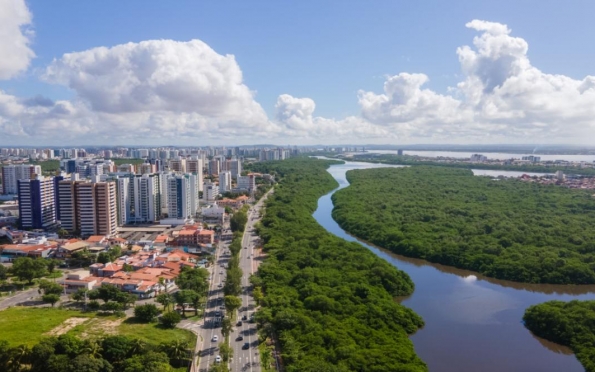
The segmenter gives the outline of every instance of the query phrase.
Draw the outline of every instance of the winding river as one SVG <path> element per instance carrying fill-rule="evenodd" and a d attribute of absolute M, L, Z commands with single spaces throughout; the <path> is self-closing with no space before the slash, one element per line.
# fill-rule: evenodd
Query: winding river
<path fill-rule="evenodd" d="M 331 197 L 335 190 L 319 199 L 317 209 L 313 215 L 316 220 L 331 233 L 349 241 L 358 241 L 377 255 L 409 274 L 416 286 L 414 294 L 402 300 L 402 304 L 411 308 L 423 317 L 426 326 L 411 337 L 417 353 L 428 365 L 431 372 L 489 372 L 493 371 L 546 372 L 571 372 L 584 370 L 569 349 L 534 336 L 520 323 L 524 312 L 528 306 L 551 300 L 595 299 L 595 286 L 572 286 L 523 284 L 486 278 L 472 272 L 400 256 L 358 240 L 341 229 L 331 216 L 333 206 Z M 348 162 L 344 164 L 331 166 L 328 171 L 339 183 L 339 189 L 348 186 L 345 175 L 348 170 L 387 167 L 379 164 Z M 507 171 L 497 171 L 505 176 Z"/>

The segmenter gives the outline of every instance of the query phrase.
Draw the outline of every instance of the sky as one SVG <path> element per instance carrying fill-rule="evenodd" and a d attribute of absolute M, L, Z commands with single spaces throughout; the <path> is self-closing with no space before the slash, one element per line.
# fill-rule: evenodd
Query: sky
<path fill-rule="evenodd" d="M 192 1 L 114 0 L 92 1 L 0 0 L 0 146 L 25 145 L 242 145 L 268 143 L 282 145 L 335 144 L 591 144 L 595 134 L 595 32 L 595 2 L 589 1 L 418 1 Z"/>

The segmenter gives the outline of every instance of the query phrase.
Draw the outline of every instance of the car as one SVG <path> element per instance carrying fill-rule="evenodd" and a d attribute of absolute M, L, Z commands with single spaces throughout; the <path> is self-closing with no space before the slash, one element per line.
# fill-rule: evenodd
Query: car
<path fill-rule="evenodd" d="M 243 323 L 241 320 L 237 322 L 237 325 L 238 327 L 243 325 Z"/>
<path fill-rule="evenodd" d="M 215 334 L 212 338 L 212 342 L 217 342 L 218 340 L 218 336 L 216 335 Z"/>
<path fill-rule="evenodd" d="M 242 350 L 243 349 L 245 350 L 250 348 L 250 344 L 247 342 L 242 346 Z"/>
<path fill-rule="evenodd" d="M 248 320 L 247 315 L 243 315 L 242 318 L 243 321 L 247 320 L 247 318 Z"/>
<path fill-rule="evenodd" d="M 220 363 L 222 360 L 221 356 L 219 355 L 218 354 L 215 358 L 215 363 Z"/>
<path fill-rule="evenodd" d="M 216 311 L 215 314 L 216 317 L 220 317 L 221 316 L 220 313 L 221 315 L 220 311 Z"/>
<path fill-rule="evenodd" d="M 221 310 L 225 310 L 225 306 L 219 306 L 220 311 Z"/>
<path fill-rule="evenodd" d="M 225 273 L 222 271 L 220 271 L 220 274 L 223 275 Z"/>
<path fill-rule="evenodd" d="M 223 287 L 222 283 L 219 283 L 218 286 L 219 288 Z"/>
<path fill-rule="evenodd" d="M 243 339 L 244 339 L 242 335 L 239 335 L 236 339 L 236 341 L 243 341 Z"/>

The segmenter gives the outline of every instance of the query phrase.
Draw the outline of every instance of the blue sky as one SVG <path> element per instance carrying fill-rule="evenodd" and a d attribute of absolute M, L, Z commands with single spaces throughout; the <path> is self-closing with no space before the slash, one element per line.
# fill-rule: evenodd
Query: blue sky
<path fill-rule="evenodd" d="M 296 143 L 316 143 L 334 139 L 333 129 L 350 127 L 339 140 L 344 143 L 381 142 L 387 133 L 394 134 L 394 141 L 421 143 L 434 142 L 480 142 L 476 129 L 467 133 L 460 127 L 475 121 L 477 125 L 485 125 L 495 141 L 506 141 L 508 132 L 518 130 L 511 121 L 493 117 L 477 119 L 479 108 L 463 115 L 453 129 L 428 124 L 410 110 L 408 115 L 395 117 L 393 106 L 386 113 L 366 112 L 357 96 L 365 91 L 381 96 L 388 77 L 403 73 L 422 73 L 430 79 L 422 86 L 441 96 L 462 96 L 451 89 L 469 77 L 462 70 L 456 48 L 466 45 L 473 46 L 473 39 L 481 33 L 464 25 L 475 19 L 508 25 L 511 37 L 523 38 L 528 45 L 526 56 L 532 66 L 545 74 L 562 75 L 579 83 L 587 76 L 595 74 L 594 23 L 595 3 L 587 1 L 560 2 L 550 1 L 459 1 L 455 2 L 435 1 L 320 1 L 182 1 L 168 2 L 146 1 L 53 1 L 31 0 L 26 2 L 33 21 L 23 27 L 34 31 L 28 46 L 35 54 L 28 67 L 0 82 L 0 90 L 20 100 L 40 94 L 55 101 L 80 101 L 81 105 L 94 106 L 91 98 L 74 89 L 71 77 L 65 80 L 41 78 L 55 59 L 59 61 L 64 53 L 83 52 L 96 47 L 112 47 L 120 44 L 167 39 L 184 42 L 198 38 L 220 55 L 234 54 L 237 65 L 243 74 L 242 84 L 255 93 L 254 99 L 271 122 L 262 131 L 275 133 L 271 138 L 295 138 Z M 511 141 L 535 139 L 534 127 L 554 128 L 540 132 L 538 141 L 548 142 L 564 128 L 559 119 L 554 123 L 544 122 L 543 116 L 532 111 L 536 107 L 526 107 L 521 116 L 533 120 L 533 128 L 511 137 Z M 564 135 L 556 142 L 571 143 L 594 129 L 587 119 L 577 118 L 584 121 L 574 139 Z M 231 140 L 252 141 L 235 134 L 218 134 L 211 137 L 214 142 Z M 87 128 L 72 136 L 72 140 L 83 140 L 96 133 L 93 129 Z M 25 142 L 36 137 L 31 128 L 23 128 L 21 140 Z M 184 127 L 181 131 L 185 140 L 196 135 L 198 129 Z M 307 132 L 324 124 L 330 129 L 312 136 Z M 0 0 L 0 10 L 8 4 L 23 0 Z M 6 117 L 4 123 L 22 121 L 23 117 Z M 241 120 L 235 117 L 226 121 L 242 127 Z M 302 118 L 307 122 L 284 121 L 280 118 Z M 153 133 L 142 140 L 158 143 Z M 219 129 L 232 125 L 219 122 L 212 124 Z M 293 98 L 279 104 L 280 94 Z M 368 131 L 377 133 L 367 138 L 361 134 Z M 215 133 L 210 126 L 199 128 Z M 416 107 L 427 113 L 429 107 Z M 587 105 L 592 98 L 584 96 Z M 570 108 L 561 106 L 560 113 Z"/>

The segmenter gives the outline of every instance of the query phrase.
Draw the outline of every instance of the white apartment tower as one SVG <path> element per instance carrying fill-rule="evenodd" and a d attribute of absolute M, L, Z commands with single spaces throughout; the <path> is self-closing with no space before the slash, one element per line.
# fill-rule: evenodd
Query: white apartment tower
<path fill-rule="evenodd" d="M 229 171 L 224 171 L 219 174 L 219 191 L 220 193 L 224 193 L 230 191 L 231 191 L 232 181 L 232 173 Z"/>
<path fill-rule="evenodd" d="M 32 165 L 24 164 L 22 165 L 9 165 L 2 167 L 2 193 L 7 194 L 16 195 L 18 192 L 18 184 L 17 184 L 19 180 L 30 180 L 35 178 L 35 175 L 42 175 L 41 167 L 38 165 Z"/>

